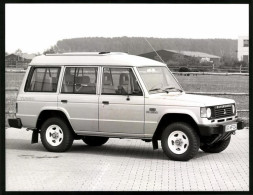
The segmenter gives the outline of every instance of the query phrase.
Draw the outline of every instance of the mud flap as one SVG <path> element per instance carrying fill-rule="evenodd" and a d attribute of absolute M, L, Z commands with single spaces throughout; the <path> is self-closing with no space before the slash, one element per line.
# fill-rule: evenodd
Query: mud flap
<path fill-rule="evenodd" d="M 158 141 L 156 140 L 152 140 L 153 150 L 159 149 L 158 148 Z"/>
<path fill-rule="evenodd" d="M 38 143 L 38 137 L 39 131 L 37 130 L 33 130 L 32 137 L 31 144 Z"/>

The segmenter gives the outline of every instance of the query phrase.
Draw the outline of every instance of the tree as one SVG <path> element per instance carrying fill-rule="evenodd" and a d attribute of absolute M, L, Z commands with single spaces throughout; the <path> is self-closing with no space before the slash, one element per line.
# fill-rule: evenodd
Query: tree
<path fill-rule="evenodd" d="M 19 57 L 23 57 L 22 56 L 22 50 L 21 49 L 17 49 L 15 52 L 15 53 L 18 57 L 18 61 L 19 61 Z M 21 59 L 22 59 L 23 58 L 21 58 Z"/>
<path fill-rule="evenodd" d="M 55 47 L 51 46 L 51 47 L 43 52 L 44 55 L 49 54 L 53 54 L 58 52 L 55 51 Z"/>
<path fill-rule="evenodd" d="M 21 49 L 17 49 L 15 52 L 15 54 L 19 55 L 19 57 L 22 53 L 22 50 Z"/>
<path fill-rule="evenodd" d="M 65 52 L 77 52 L 100 51 L 118 51 L 127 52 L 132 54 L 137 55 L 145 53 L 152 51 L 152 49 L 143 37 L 116 37 L 112 38 L 98 37 L 85 37 L 83 38 L 76 38 L 59 40 L 56 44 L 58 53 Z M 237 47 L 237 40 L 227 39 L 191 39 L 169 38 L 159 38 L 145 37 L 150 43 L 155 50 L 166 49 L 170 50 L 193 51 L 198 51 L 219 56 L 222 55 L 230 57 L 236 57 L 235 51 Z"/>

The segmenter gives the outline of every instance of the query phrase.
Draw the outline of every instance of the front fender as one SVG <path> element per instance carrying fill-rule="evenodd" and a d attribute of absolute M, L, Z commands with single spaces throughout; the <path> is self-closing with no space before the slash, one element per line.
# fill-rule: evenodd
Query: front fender
<path fill-rule="evenodd" d="M 189 116 L 194 120 L 196 124 L 199 124 L 200 120 L 198 117 L 200 114 L 200 112 L 199 107 L 182 107 L 176 106 L 178 107 L 171 106 L 167 107 L 163 106 L 157 106 L 156 108 L 156 112 L 151 113 L 147 111 L 150 106 L 145 109 L 147 109 L 145 115 L 145 131 L 146 137 L 152 137 L 160 122 L 164 115 L 171 114 L 184 114 Z"/>
<path fill-rule="evenodd" d="M 184 107 L 180 108 L 170 108 L 164 109 L 161 113 L 160 111 L 158 119 L 157 122 L 158 125 L 164 115 L 169 114 L 185 114 L 190 116 L 196 123 L 197 124 L 201 123 L 200 122 L 198 117 L 196 116 L 198 116 L 200 112 L 199 107 Z"/>

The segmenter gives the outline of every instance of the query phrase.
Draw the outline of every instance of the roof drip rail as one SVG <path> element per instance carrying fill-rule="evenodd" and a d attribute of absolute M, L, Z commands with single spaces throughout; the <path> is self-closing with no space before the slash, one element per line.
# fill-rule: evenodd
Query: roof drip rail
<path fill-rule="evenodd" d="M 110 55 L 128 55 L 127 53 L 119 52 L 71 52 L 67 53 L 59 53 L 49 54 L 45 54 L 45 56 L 95 56 Z"/>
<path fill-rule="evenodd" d="M 98 56 L 100 55 L 96 52 L 73 52 L 69 53 L 61 53 L 49 54 L 45 54 L 45 56 Z"/>

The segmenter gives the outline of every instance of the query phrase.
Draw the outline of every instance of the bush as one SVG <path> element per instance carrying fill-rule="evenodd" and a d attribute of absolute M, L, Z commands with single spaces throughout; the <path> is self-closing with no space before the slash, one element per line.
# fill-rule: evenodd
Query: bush
<path fill-rule="evenodd" d="M 190 72 L 192 71 L 188 68 L 186 67 L 180 67 L 179 70 L 179 72 Z"/>

